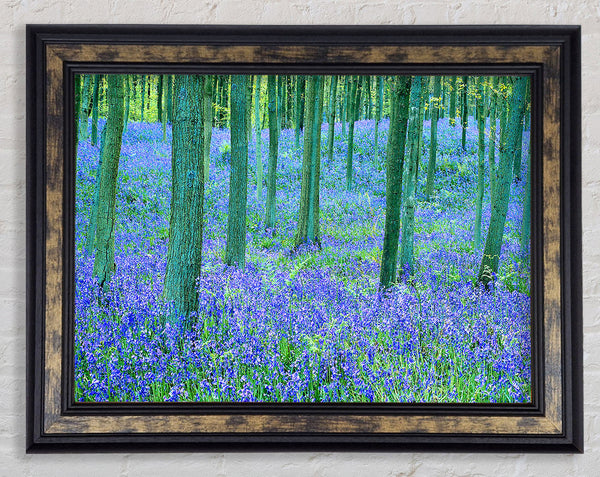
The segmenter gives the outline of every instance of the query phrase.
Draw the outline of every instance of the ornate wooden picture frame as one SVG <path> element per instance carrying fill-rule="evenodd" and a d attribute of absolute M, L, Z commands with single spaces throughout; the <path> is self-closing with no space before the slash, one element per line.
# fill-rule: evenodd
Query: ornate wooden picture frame
<path fill-rule="evenodd" d="M 335 27 L 231 26 L 27 26 L 27 452 L 103 451 L 284 450 L 332 449 L 341 450 L 516 451 L 583 452 L 581 236 L 580 30 L 579 26 Z M 74 159 L 74 76 L 79 73 L 117 73 L 121 72 L 239 74 L 396 74 L 421 75 L 497 74 L 530 76 L 532 85 L 531 148 L 531 272 L 532 402 L 527 404 L 442 404 L 183 403 L 81 403 L 74 400 Z"/>

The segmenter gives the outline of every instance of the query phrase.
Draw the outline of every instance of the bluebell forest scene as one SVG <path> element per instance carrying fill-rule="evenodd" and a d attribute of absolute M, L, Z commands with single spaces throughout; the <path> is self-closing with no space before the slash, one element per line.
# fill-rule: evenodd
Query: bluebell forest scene
<path fill-rule="evenodd" d="M 74 371 L 75 400 L 85 402 L 270 402 L 520 403 L 531 402 L 530 251 L 530 78 L 503 76 L 241 75 L 139 74 L 80 74 L 75 76 L 76 157 Z"/>

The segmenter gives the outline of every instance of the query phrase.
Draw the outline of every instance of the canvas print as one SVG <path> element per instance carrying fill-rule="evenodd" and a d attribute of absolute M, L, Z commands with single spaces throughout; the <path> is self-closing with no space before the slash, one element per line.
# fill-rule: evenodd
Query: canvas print
<path fill-rule="evenodd" d="M 531 403 L 530 222 L 530 150 L 531 98 L 529 77 L 514 76 L 215 75 L 137 74 L 75 74 L 76 153 L 74 399 L 81 402 L 262 402 Z"/>

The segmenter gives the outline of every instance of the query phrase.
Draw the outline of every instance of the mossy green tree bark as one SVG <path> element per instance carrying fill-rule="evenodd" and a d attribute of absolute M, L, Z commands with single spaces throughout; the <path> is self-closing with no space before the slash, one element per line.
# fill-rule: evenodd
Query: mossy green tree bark
<path fill-rule="evenodd" d="M 469 113 L 468 104 L 468 94 L 469 76 L 462 76 L 462 85 L 463 85 L 461 93 L 461 123 L 462 127 L 461 144 L 462 150 L 465 151 L 466 149 L 466 133 L 468 126 L 468 117 Z"/>
<path fill-rule="evenodd" d="M 353 77 L 349 78 L 350 84 L 349 88 L 348 109 L 348 137 L 347 144 L 346 167 L 346 190 L 350 191 L 352 187 L 353 168 L 354 131 L 359 99 L 358 89 L 359 77 Z"/>
<path fill-rule="evenodd" d="M 500 147 L 500 158 L 497 170 L 496 191 L 492 204 L 490 222 L 484 250 L 478 274 L 478 281 L 487 286 L 494 278 L 498 271 L 500 255 L 509 199 L 512 176 L 512 168 L 518 149 L 518 132 L 520 128 L 519 124 L 525 108 L 525 102 L 527 83 L 527 77 L 519 77 L 514 84 L 510 102 L 509 115 L 506 127 L 506 134 L 501 134 L 502 140 Z"/>
<path fill-rule="evenodd" d="M 203 204 L 204 188 L 202 156 L 203 151 L 202 108 L 202 91 L 203 79 L 201 75 L 182 75 L 175 75 L 174 88 L 172 151 L 172 191 L 167 264 L 164 285 L 164 298 L 174 304 L 175 315 L 188 317 L 190 313 L 197 310 L 197 300 L 196 281 L 201 272 L 203 221 Z"/>
<path fill-rule="evenodd" d="M 320 238 L 319 199 L 320 161 L 321 132 L 323 101 L 323 89 L 324 81 L 322 76 L 312 76 L 307 79 L 306 94 L 304 142 L 301 191 L 299 216 L 297 228 L 294 240 L 294 248 L 298 247 L 304 243 L 319 243 Z"/>
<path fill-rule="evenodd" d="M 92 99 L 92 118 L 91 141 L 92 145 L 96 146 L 98 142 L 98 105 L 99 89 L 101 77 L 97 73 L 94 77 L 94 81 Z M 125 86 L 128 90 L 128 81 Z M 127 119 L 125 116 L 125 122 Z"/>
<path fill-rule="evenodd" d="M 434 76 L 433 94 L 429 108 L 431 112 L 430 145 L 425 196 L 426 201 L 429 201 L 434 189 L 435 174 L 436 168 L 437 146 L 437 130 L 440 107 L 441 107 L 441 76 Z"/>
<path fill-rule="evenodd" d="M 396 280 L 398 244 L 399 238 L 403 168 L 405 151 L 408 116 L 408 109 L 411 86 L 411 77 L 398 76 L 393 79 L 390 90 L 391 110 L 386 161 L 386 198 L 384 240 L 382 254 L 380 277 L 380 287 L 386 289 Z"/>
<path fill-rule="evenodd" d="M 375 163 L 379 166 L 380 159 L 379 150 L 379 124 L 382 118 L 383 106 L 384 84 L 384 80 L 383 76 L 376 76 L 376 98 L 375 121 L 375 125 L 374 138 L 375 142 L 374 146 L 375 152 Z"/>
<path fill-rule="evenodd" d="M 484 192 L 485 160 L 485 124 L 486 122 L 484 112 L 484 79 L 480 77 L 477 80 L 476 104 L 478 131 L 478 164 L 477 187 L 475 210 L 474 239 L 474 243 L 475 249 L 479 249 L 481 245 L 481 233 L 482 209 Z"/>
<path fill-rule="evenodd" d="M 146 76 L 142 74 L 141 79 L 141 92 L 140 90 L 141 96 L 141 108 L 140 112 L 141 122 L 144 122 L 145 107 L 146 87 Z"/>
<path fill-rule="evenodd" d="M 278 115 L 277 111 L 278 107 L 277 100 L 277 85 L 275 75 L 269 75 L 267 80 L 269 135 L 269 155 L 267 185 L 267 193 L 265 227 L 267 229 L 274 229 L 276 222 L 276 194 L 277 172 L 277 167 L 279 136 L 279 132 L 277 124 L 277 119 Z"/>
<path fill-rule="evenodd" d="M 95 249 L 95 255 L 93 273 L 101 287 L 106 288 L 115 270 L 115 252 L 114 248 L 115 228 L 115 209 L 118 168 L 121 149 L 124 117 L 124 99 L 123 76 L 111 74 L 107 76 L 108 82 L 107 98 L 108 102 L 108 111 L 105 136 L 102 147 L 100 175 L 98 186 L 98 196 Z"/>
<path fill-rule="evenodd" d="M 248 75 L 233 75 L 231 79 L 231 166 L 229 196 L 227 239 L 225 257 L 226 264 L 241 268 L 245 268 L 246 232 L 247 184 L 248 142 L 246 119 L 247 101 L 247 91 L 249 79 Z"/>
<path fill-rule="evenodd" d="M 213 111 L 212 113 L 213 91 L 212 78 L 208 77 L 205 77 L 202 92 L 202 97 L 203 119 L 202 123 L 203 129 L 203 158 L 204 182 L 207 183 L 209 179 L 210 159 L 210 151 L 212 136 L 212 125 Z"/>
<path fill-rule="evenodd" d="M 336 107 L 336 95 L 337 91 L 338 77 L 335 75 L 331 77 L 329 100 L 328 123 L 328 130 L 327 157 L 327 162 L 331 163 L 333 156 L 334 141 L 335 129 Z"/>
<path fill-rule="evenodd" d="M 449 124 L 454 127 L 456 120 L 456 112 L 457 90 L 457 76 L 451 76 L 449 82 L 450 95 L 449 106 Z"/>
<path fill-rule="evenodd" d="M 88 140 L 88 106 L 90 98 L 90 87 L 91 75 L 86 74 L 82 76 L 84 77 L 81 99 L 79 119 L 79 135 L 78 133 L 79 140 Z"/>
<path fill-rule="evenodd" d="M 303 124 L 303 118 L 305 97 L 305 76 L 300 75 L 296 77 L 295 100 L 295 125 L 295 147 L 297 150 L 300 146 L 300 135 L 302 130 Z"/>
<path fill-rule="evenodd" d="M 419 121 L 421 117 L 420 107 L 422 90 L 425 86 L 425 78 L 417 76 L 413 78 L 410 92 L 408 137 L 409 139 L 409 154 L 406 172 L 406 196 L 402 213 L 402 233 L 400 249 L 400 275 L 412 274 L 413 268 L 414 228 L 414 220 L 416 204 L 415 194 L 416 184 L 416 170 L 419 153 L 419 134 L 420 126 Z"/>
<path fill-rule="evenodd" d="M 497 137 L 497 112 L 498 96 L 497 91 L 498 89 L 499 79 L 497 76 L 492 78 L 492 81 L 490 89 L 490 110 L 489 114 L 490 122 L 490 127 L 488 151 L 488 157 L 490 180 L 490 195 L 492 202 L 495 193 L 496 179 L 496 157 L 495 157 Z"/>
<path fill-rule="evenodd" d="M 523 215 L 521 226 L 520 251 L 520 255 L 521 259 L 524 264 L 529 264 L 530 260 L 530 221 L 531 199 L 531 165 L 530 156 L 528 155 L 527 175 L 526 184 L 523 193 L 523 202 L 524 206 Z"/>
<path fill-rule="evenodd" d="M 261 82 L 262 77 L 259 74 L 256 78 L 255 106 L 255 121 L 256 153 L 255 152 L 256 160 L 256 185 L 257 189 L 256 193 L 258 202 L 262 201 L 263 193 L 263 174 L 262 151 L 262 135 L 260 115 Z"/>

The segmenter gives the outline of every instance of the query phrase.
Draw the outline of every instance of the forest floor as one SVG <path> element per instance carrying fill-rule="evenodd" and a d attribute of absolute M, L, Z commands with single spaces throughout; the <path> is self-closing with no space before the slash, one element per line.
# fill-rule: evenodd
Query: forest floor
<path fill-rule="evenodd" d="M 171 172 L 169 128 L 164 142 L 160 123 L 129 123 L 123 142 L 118 177 L 115 240 L 117 269 L 108 292 L 101 297 L 92 277 L 93 258 L 83 253 L 100 150 L 80 140 L 76 185 L 75 399 L 90 401 L 415 402 L 529 402 L 531 398 L 529 265 L 520 263 L 519 244 L 525 180 L 512 185 L 499 271 L 494 287 L 487 292 L 475 284 L 482 251 L 473 248 L 477 175 L 477 130 L 471 117 L 465 152 L 460 148 L 460 126 L 450 127 L 446 118 L 439 121 L 437 170 L 434 197 L 425 203 L 424 188 L 429 146 L 429 122 L 425 122 L 417 194 L 414 249 L 415 273 L 382 295 L 378 289 L 385 211 L 385 168 L 383 164 L 388 121 L 380 123 L 380 164 L 374 160 L 374 121 L 356 122 L 353 191 L 345 191 L 346 142 L 337 123 L 333 160 L 329 163 L 324 152 L 327 126 L 323 125 L 320 207 L 321 248 L 307 246 L 291 254 L 299 206 L 302 151 L 294 147 L 294 130 L 281 131 L 277 183 L 277 225 L 275 235 L 263 229 L 265 187 L 262 201 L 256 199 L 254 139 L 249 143 L 249 163 L 246 268 L 242 271 L 224 266 L 229 182 L 229 130 L 213 129 L 210 178 L 205 187 L 202 275 L 198 281 L 199 307 L 196 326 L 162 325 L 169 306 L 161 301 L 168 243 Z M 482 235 L 484 241 L 491 213 L 486 153 L 486 193 L 484 198 Z M 268 132 L 262 134 L 262 158 L 267 175 Z M 524 153 L 528 152 L 529 136 L 524 133 Z"/>

